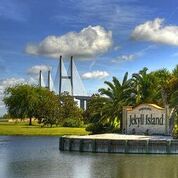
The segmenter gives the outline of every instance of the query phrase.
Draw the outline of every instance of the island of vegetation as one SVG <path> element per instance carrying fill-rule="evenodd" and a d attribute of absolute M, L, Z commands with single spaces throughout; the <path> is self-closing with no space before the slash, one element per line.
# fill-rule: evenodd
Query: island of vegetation
<path fill-rule="evenodd" d="M 87 108 L 85 111 L 78 107 L 72 96 L 65 92 L 58 95 L 50 91 L 46 88 L 24 84 L 14 86 L 6 89 L 4 98 L 4 102 L 6 105 L 8 113 L 3 117 L 4 119 L 11 118 L 16 120 L 19 119 L 23 121 L 27 119 L 29 120 L 29 126 L 23 122 L 18 123 L 0 122 L 0 135 L 64 135 L 68 134 L 83 135 L 91 133 L 95 134 L 98 133 L 120 133 L 122 124 L 122 114 L 123 106 L 136 106 L 143 103 L 153 103 L 163 107 L 169 105 L 171 111 L 170 114 L 170 118 L 174 118 L 174 126 L 173 133 L 174 137 L 178 136 L 177 122 L 178 104 L 178 64 L 171 72 L 166 69 L 162 69 L 150 72 L 149 73 L 146 67 L 138 72 L 129 76 L 126 72 L 121 83 L 117 77 L 113 77 L 111 81 L 105 81 L 106 87 L 99 89 L 97 93 L 93 95 L 88 103 Z M 2 119 L 1 121 L 7 121 Z"/>

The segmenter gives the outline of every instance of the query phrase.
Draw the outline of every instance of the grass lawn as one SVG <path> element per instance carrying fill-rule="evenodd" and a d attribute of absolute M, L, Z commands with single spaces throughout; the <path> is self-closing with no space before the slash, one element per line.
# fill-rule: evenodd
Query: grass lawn
<path fill-rule="evenodd" d="M 86 135 L 90 132 L 85 131 L 85 128 L 76 128 L 62 127 L 58 127 L 48 128 L 44 127 L 44 128 L 37 124 L 35 124 L 31 126 L 28 125 L 28 123 L 16 123 L 0 122 L 0 135 L 21 135 L 38 136 L 54 136 L 71 135 Z"/>

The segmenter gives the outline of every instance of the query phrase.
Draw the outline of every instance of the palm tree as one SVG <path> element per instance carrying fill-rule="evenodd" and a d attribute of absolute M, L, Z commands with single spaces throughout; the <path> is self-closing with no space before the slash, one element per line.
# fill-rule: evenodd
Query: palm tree
<path fill-rule="evenodd" d="M 169 71 L 167 69 L 163 68 L 164 69 L 157 70 L 150 73 L 150 74 L 154 80 L 154 87 L 156 90 L 157 91 L 155 97 L 157 104 L 162 105 L 165 107 L 168 103 L 168 90 L 167 88 L 169 84 L 170 78 L 171 80 L 171 75 Z"/>
<path fill-rule="evenodd" d="M 172 72 L 173 76 L 177 77 L 178 79 L 178 65 L 176 65 L 176 66 L 173 70 Z"/>
<path fill-rule="evenodd" d="M 147 70 L 148 70 L 145 66 L 143 69 L 138 72 L 140 73 L 134 73 L 132 76 L 132 86 L 133 92 L 135 95 L 135 103 L 136 105 L 142 103 L 147 103 L 154 102 L 154 99 L 156 94 L 156 90 L 154 84 L 154 80 L 152 76 L 148 74 L 147 75 Z"/>
<path fill-rule="evenodd" d="M 111 124 L 109 125 L 114 125 L 115 123 L 120 121 L 120 129 L 122 125 L 121 121 L 122 115 L 122 110 L 123 106 L 128 105 L 131 100 L 130 99 L 130 94 L 131 90 L 130 85 L 130 80 L 128 80 L 128 72 L 126 72 L 123 79 L 122 83 L 115 77 L 113 77 L 112 82 L 107 81 L 103 82 L 109 87 L 107 88 L 103 88 L 99 89 L 99 91 L 101 95 L 106 97 L 105 103 L 103 105 L 102 109 L 102 113 L 101 120 L 104 122 L 108 122 Z"/>

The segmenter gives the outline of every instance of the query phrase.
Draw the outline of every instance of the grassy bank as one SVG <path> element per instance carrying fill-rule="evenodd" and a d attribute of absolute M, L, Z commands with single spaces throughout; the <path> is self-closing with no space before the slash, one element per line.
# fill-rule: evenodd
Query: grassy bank
<path fill-rule="evenodd" d="M 35 124 L 31 126 L 28 125 L 28 123 L 16 123 L 0 122 L 0 135 L 21 135 L 38 136 L 54 136 L 71 135 L 87 135 L 88 133 L 89 132 L 85 131 L 85 128 L 75 128 L 63 127 L 45 128 L 41 128 L 41 126 L 37 124 Z"/>

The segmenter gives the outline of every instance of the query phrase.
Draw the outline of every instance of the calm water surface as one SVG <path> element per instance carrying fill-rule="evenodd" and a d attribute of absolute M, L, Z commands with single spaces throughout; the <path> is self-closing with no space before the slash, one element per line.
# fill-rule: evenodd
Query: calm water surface
<path fill-rule="evenodd" d="M 0 136 L 0 178 L 69 178 L 178 178 L 178 155 L 126 155 L 118 154 L 92 153 L 60 152 L 58 149 L 58 144 L 59 140 L 58 137 L 30 137 Z"/>

